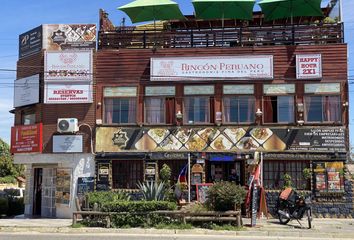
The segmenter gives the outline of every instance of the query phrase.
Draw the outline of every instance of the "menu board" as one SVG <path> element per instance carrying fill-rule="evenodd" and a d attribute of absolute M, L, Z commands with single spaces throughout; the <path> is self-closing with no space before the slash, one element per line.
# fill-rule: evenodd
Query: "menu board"
<path fill-rule="evenodd" d="M 212 183 L 206 183 L 202 184 L 196 184 L 196 188 L 197 200 L 198 202 L 203 203 L 207 200 L 207 192 L 209 188 L 209 187 L 213 185 Z"/>
<path fill-rule="evenodd" d="M 56 186 L 56 204 L 60 204 L 69 205 L 71 197 L 71 175 L 72 169 L 64 168 L 59 168 L 57 169 Z"/>
<path fill-rule="evenodd" d="M 344 189 L 343 176 L 341 176 L 343 168 L 343 162 L 316 162 L 315 164 L 314 162 L 315 184 L 315 189 L 318 195 L 329 193 L 329 194 L 334 193 L 343 192 Z"/>
<path fill-rule="evenodd" d="M 94 191 L 94 177 L 79 177 L 78 180 L 78 185 L 77 192 L 78 196 L 84 196 L 85 194 L 85 193 Z"/>

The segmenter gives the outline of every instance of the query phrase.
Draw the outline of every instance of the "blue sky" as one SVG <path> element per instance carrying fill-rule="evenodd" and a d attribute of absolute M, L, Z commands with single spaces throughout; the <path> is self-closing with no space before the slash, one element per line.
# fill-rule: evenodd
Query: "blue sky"
<path fill-rule="evenodd" d="M 26 1 L 20 0 L 4 0 L 0 9 L 0 93 L 0 137 L 9 143 L 10 139 L 10 129 L 13 124 L 13 115 L 8 112 L 13 107 L 13 82 L 16 78 L 16 64 L 18 57 L 18 35 L 42 24 L 75 23 L 98 23 L 98 9 L 104 8 L 115 25 L 119 25 L 123 17 L 126 17 L 128 25 L 130 23 L 129 18 L 123 13 L 115 9 L 133 0 L 63 0 L 59 1 L 37 0 Z M 343 4 L 343 12 L 345 24 L 345 40 L 349 46 L 349 79 L 354 79 L 354 13 L 354 0 L 342 0 Z M 194 11 L 190 0 L 177 0 L 183 13 L 191 15 Z M 350 108 L 350 126 L 353 127 L 354 117 L 354 103 Z M 350 87 L 350 94 L 351 100 L 354 99 L 354 88 Z M 323 0 L 322 3 L 326 4 L 329 0 Z M 353 133 L 350 139 L 354 140 Z M 2 71 L 6 69 L 11 71 Z"/>

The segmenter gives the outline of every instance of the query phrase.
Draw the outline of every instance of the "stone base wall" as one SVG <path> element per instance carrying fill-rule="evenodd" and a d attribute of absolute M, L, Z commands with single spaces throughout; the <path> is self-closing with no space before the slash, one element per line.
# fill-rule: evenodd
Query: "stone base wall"
<path fill-rule="evenodd" d="M 345 191 L 343 195 L 329 198 L 319 198 L 315 197 L 312 201 L 312 210 L 314 217 L 335 218 L 354 218 L 354 203 L 353 196 L 354 180 L 350 180 L 349 178 L 345 180 L 344 187 Z M 274 217 L 277 217 L 276 209 L 278 197 L 280 193 L 280 191 L 273 190 L 275 191 L 267 191 L 266 197 L 268 209 L 269 213 Z M 310 194 L 310 191 L 304 191 L 303 194 Z"/>

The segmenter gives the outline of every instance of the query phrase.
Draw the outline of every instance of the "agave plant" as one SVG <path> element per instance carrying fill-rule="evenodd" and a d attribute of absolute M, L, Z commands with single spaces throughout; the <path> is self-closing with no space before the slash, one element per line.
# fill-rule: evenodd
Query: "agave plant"
<path fill-rule="evenodd" d="M 158 183 L 153 181 L 148 181 L 143 183 L 139 182 L 137 185 L 139 189 L 143 195 L 144 199 L 148 201 L 161 201 L 165 199 L 166 188 L 165 187 L 165 183 L 163 182 Z"/>

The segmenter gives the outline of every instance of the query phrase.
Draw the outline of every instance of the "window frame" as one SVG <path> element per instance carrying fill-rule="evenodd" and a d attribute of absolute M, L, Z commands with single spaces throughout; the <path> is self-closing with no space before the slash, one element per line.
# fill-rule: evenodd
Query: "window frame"
<path fill-rule="evenodd" d="M 144 178 L 144 162 L 141 160 L 112 160 L 112 188 L 115 189 L 138 189 L 138 188 L 135 183 L 140 182 L 138 181 L 142 182 Z M 126 184 L 130 186 L 128 187 L 119 187 L 120 184 Z M 118 164 L 122 164 L 125 166 L 120 169 Z M 120 183 L 117 179 L 118 176 L 118 179 L 123 179 L 125 180 Z"/>
<path fill-rule="evenodd" d="M 264 125 L 281 124 L 285 124 L 289 125 L 297 123 L 296 122 L 296 94 L 294 93 L 291 94 L 287 93 L 281 93 L 277 94 L 264 94 L 262 97 L 262 105 L 263 113 L 262 122 Z M 293 106 L 292 104 L 293 110 L 293 121 L 289 122 L 283 122 L 285 121 L 280 122 L 278 119 L 279 119 L 279 112 L 281 111 L 278 111 L 279 110 L 278 99 L 277 99 L 277 122 L 265 122 L 265 104 L 264 106 L 265 101 L 264 97 L 282 97 L 284 96 L 288 96 L 292 97 L 293 101 Z"/>
<path fill-rule="evenodd" d="M 222 99 L 222 120 L 223 124 L 236 125 L 248 125 L 254 123 L 256 120 L 255 114 L 256 110 L 256 98 L 254 95 L 246 94 L 223 94 Z M 252 113 L 253 119 L 253 121 L 248 122 L 240 122 L 242 121 L 234 122 L 229 122 L 225 121 L 225 113 L 226 115 L 225 106 L 225 101 L 224 103 L 225 98 L 235 98 L 235 97 L 239 98 L 240 97 L 251 97 L 253 101 L 254 107 L 252 110 L 253 110 L 253 115 Z M 239 106 L 238 107 L 238 111 L 240 111 L 239 108 Z M 238 116 L 240 116 L 239 113 Z M 239 102 L 237 103 L 239 104 Z M 230 107 L 231 109 L 231 106 Z"/>
<path fill-rule="evenodd" d="M 211 95 L 184 95 L 183 100 L 183 124 L 186 125 L 209 125 L 213 124 L 211 122 L 211 105 L 210 103 L 213 98 Z M 208 102 L 207 100 L 208 107 L 207 105 L 208 113 L 208 121 L 204 122 L 199 122 L 193 121 L 193 123 L 189 123 L 189 122 L 186 116 L 187 116 L 186 111 L 187 111 L 186 106 L 186 99 L 188 98 L 207 98 Z"/>
<path fill-rule="evenodd" d="M 125 126 L 132 125 L 137 125 L 137 113 L 138 97 L 128 97 L 120 96 L 118 97 L 103 97 L 103 124 L 106 125 L 127 125 Z M 107 123 L 106 114 L 106 105 L 105 100 L 108 99 L 130 99 L 135 99 L 135 122 L 129 123 Z"/>
<path fill-rule="evenodd" d="M 166 98 L 168 98 L 168 96 L 145 96 L 144 99 L 144 124 L 149 125 L 165 125 L 167 124 L 166 113 L 167 112 L 166 107 Z M 164 122 L 158 123 L 151 123 L 147 122 L 147 117 L 146 100 L 149 99 L 154 99 L 152 98 L 159 99 L 163 100 L 163 110 Z"/>
<path fill-rule="evenodd" d="M 341 124 L 343 123 L 343 119 L 342 115 L 343 111 L 342 101 L 342 97 L 340 93 L 307 93 L 303 95 L 304 111 L 304 124 L 310 124 L 308 125 L 315 124 Z M 323 120 L 324 118 L 323 114 L 324 110 L 323 105 L 324 105 L 323 98 L 325 97 L 329 97 L 331 96 L 335 96 L 339 98 L 338 104 L 339 108 L 339 117 L 340 117 L 339 121 L 325 121 Z M 306 97 L 321 97 L 322 114 L 322 121 L 307 121 L 308 116 L 307 115 L 307 104 Z"/>
<path fill-rule="evenodd" d="M 273 190 L 277 190 L 282 189 L 284 185 L 284 181 L 283 177 L 285 173 L 286 173 L 292 176 L 292 182 L 296 189 L 305 190 L 310 190 L 311 188 L 310 179 L 303 179 L 303 169 L 308 168 L 310 169 L 310 165 L 311 161 L 309 160 L 265 160 L 263 167 L 263 185 L 268 189 Z M 294 163 L 296 164 L 295 169 L 292 168 Z M 300 169 L 297 168 L 298 164 L 300 164 Z M 296 178 L 294 179 L 293 173 L 295 173 Z M 274 188 L 270 184 L 273 182 Z M 290 168 L 290 173 L 288 169 L 288 168 Z M 304 189 L 303 185 L 306 185 Z"/>

